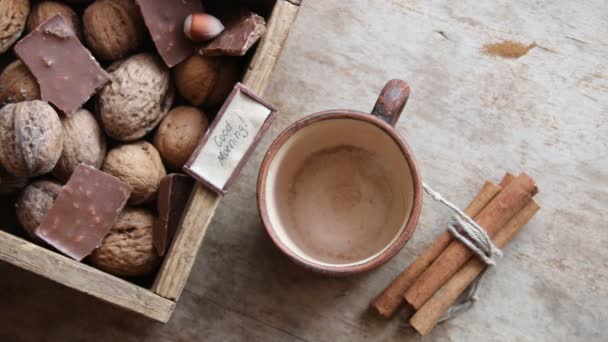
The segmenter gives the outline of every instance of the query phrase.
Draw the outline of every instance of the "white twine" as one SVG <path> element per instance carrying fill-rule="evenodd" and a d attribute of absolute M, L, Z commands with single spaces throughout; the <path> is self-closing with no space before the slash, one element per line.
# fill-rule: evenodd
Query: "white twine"
<path fill-rule="evenodd" d="M 502 252 L 493 243 L 491 239 L 484 229 L 480 226 L 470 217 L 456 206 L 447 200 L 439 193 L 423 182 L 422 185 L 424 190 L 435 200 L 445 205 L 455 213 L 454 218 L 455 222 L 450 223 L 448 229 L 458 240 L 464 244 L 480 258 L 486 264 L 492 266 L 496 265 L 495 258 L 502 256 Z M 486 270 L 484 269 L 474 282 L 470 284 L 461 300 L 457 303 L 451 306 L 440 319 L 438 323 L 446 321 L 452 318 L 459 312 L 470 308 L 478 299 L 479 285 L 484 275 Z"/>
<path fill-rule="evenodd" d="M 491 239 L 484 229 L 480 226 L 470 217 L 456 206 L 450 202 L 444 199 L 442 195 L 423 182 L 422 184 L 425 191 L 435 200 L 443 204 L 455 212 L 454 218 L 456 222 L 449 224 L 449 230 L 453 235 L 470 249 L 488 265 L 495 265 L 494 256 L 502 256 L 502 252 L 493 244 Z M 460 227 L 462 232 L 457 228 Z"/>

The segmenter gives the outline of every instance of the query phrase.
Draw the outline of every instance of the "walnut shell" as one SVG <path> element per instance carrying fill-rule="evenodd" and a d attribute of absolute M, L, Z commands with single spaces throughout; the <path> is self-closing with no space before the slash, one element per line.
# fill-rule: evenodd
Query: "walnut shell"
<path fill-rule="evenodd" d="M 240 70 L 237 63 L 233 58 L 221 57 L 208 57 L 195 54 L 176 66 L 175 71 L 175 82 L 178 92 L 194 106 L 214 106 L 221 103 L 228 96 L 234 85 L 240 79 Z"/>
<path fill-rule="evenodd" d="M 112 274 L 119 276 L 141 276 L 151 272 L 159 265 L 159 258 L 155 251 L 153 244 L 153 225 L 155 218 L 151 213 L 143 209 L 126 208 L 122 212 L 108 234 L 104 239 L 100 247 L 94 250 L 90 258 L 91 264 L 95 267 Z"/>
<path fill-rule="evenodd" d="M 128 184 L 132 187 L 132 191 L 129 203 L 135 205 L 154 201 L 161 179 L 167 174 L 163 165 L 159 154 L 152 144 L 144 141 L 140 141 L 115 147 L 108 152 L 102 168 L 103 171 L 120 179 Z"/>
<path fill-rule="evenodd" d="M 48 180 L 41 180 L 32 183 L 23 190 L 16 202 L 16 212 L 18 220 L 21 225 L 32 238 L 36 238 L 35 231 L 38 227 L 55 201 L 61 190 L 62 186 L 56 182 Z"/>
<path fill-rule="evenodd" d="M 15 176 L 8 173 L 0 167 L 0 196 L 9 195 L 15 194 L 28 185 L 28 178 Z"/>
<path fill-rule="evenodd" d="M 122 58 L 135 51 L 141 46 L 145 36 L 145 26 L 139 10 L 132 0 L 97 0 L 86 9 L 83 16 L 84 37 L 87 45 L 96 57 L 109 61 L 113 61 Z"/>
<path fill-rule="evenodd" d="M 63 126 L 64 134 L 63 148 L 61 156 L 52 172 L 53 175 L 64 182 L 68 180 L 77 166 L 81 163 L 86 164 L 98 169 L 101 168 L 107 150 L 106 145 L 106 138 L 101 128 L 92 113 L 85 109 L 79 109 L 70 117 L 62 116 L 61 121 Z"/>
<path fill-rule="evenodd" d="M 0 55 L 10 49 L 14 42 L 18 40 L 25 27 L 26 22 L 30 9 L 29 0 L 0 0 Z"/>
<path fill-rule="evenodd" d="M 5 104 L 40 99 L 40 92 L 39 85 L 27 66 L 18 59 L 7 66 L 0 75 L 0 106 Z"/>
<path fill-rule="evenodd" d="M 65 4 L 53 1 L 44 1 L 34 5 L 31 10 L 27 23 L 27 33 L 32 31 L 41 24 L 59 14 L 63 16 L 78 38 L 82 40 L 82 32 L 80 19 L 76 12 L 69 6 Z"/>
<path fill-rule="evenodd" d="M 179 171 L 187 161 L 193 152 L 202 136 L 209 127 L 209 123 L 205 114 L 195 107 L 185 106 L 173 108 L 162 121 L 154 137 L 154 145 L 157 149 L 166 165 Z"/>
<path fill-rule="evenodd" d="M 156 56 L 149 54 L 139 54 L 113 64 L 109 69 L 112 82 L 107 84 L 100 92 L 97 99 L 97 108 L 106 133 L 110 136 L 122 141 L 131 141 L 139 139 L 155 128 L 170 108 L 173 102 L 173 89 L 169 69 Z"/>
<path fill-rule="evenodd" d="M 50 172 L 55 166 L 62 152 L 64 135 L 60 120 L 56 112 L 48 103 L 37 100 L 5 105 L 0 111 L 0 162 L 6 170 L 16 176 L 27 177 L 35 177 Z"/>

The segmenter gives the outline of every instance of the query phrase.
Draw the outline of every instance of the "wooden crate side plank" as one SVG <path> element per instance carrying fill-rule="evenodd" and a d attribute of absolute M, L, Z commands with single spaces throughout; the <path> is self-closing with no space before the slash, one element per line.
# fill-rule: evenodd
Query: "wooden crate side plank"
<path fill-rule="evenodd" d="M 165 257 L 164 261 L 153 285 L 152 291 L 160 296 L 177 301 L 184 287 L 207 229 L 220 200 L 220 195 L 207 188 L 201 184 L 197 183 L 191 197 L 182 221 L 174 239 Z"/>
<path fill-rule="evenodd" d="M 187 207 L 188 208 L 153 286 L 151 291 L 166 298 L 177 301 L 186 283 L 191 270 L 209 224 L 218 205 L 221 197 L 210 190 L 197 183 Z M 267 31 L 260 43 L 243 79 L 243 83 L 258 94 L 262 95 L 269 81 L 270 76 L 275 66 L 282 48 L 287 38 L 289 30 L 296 17 L 299 7 L 286 0 L 279 0 L 275 6 L 268 22 Z"/>
<path fill-rule="evenodd" d="M 268 22 L 266 33 L 262 39 L 243 79 L 243 83 L 259 95 L 263 95 L 269 81 L 272 72 L 277 62 L 283 47 L 287 39 L 289 31 L 298 13 L 299 7 L 288 1 L 284 0 L 279 0 L 275 6 Z"/>
<path fill-rule="evenodd" d="M 0 260 L 34 273 L 112 304 L 143 315 L 161 322 L 166 322 L 171 316 L 175 303 L 148 290 L 74 260 L 0 230 Z"/>

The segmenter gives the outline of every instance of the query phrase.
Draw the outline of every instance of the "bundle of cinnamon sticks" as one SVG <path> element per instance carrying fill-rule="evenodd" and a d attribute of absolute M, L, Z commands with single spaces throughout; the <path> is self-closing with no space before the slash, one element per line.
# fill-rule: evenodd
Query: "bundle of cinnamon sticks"
<path fill-rule="evenodd" d="M 452 234 L 446 230 L 432 243 L 430 247 L 400 274 L 393 281 L 371 304 L 371 308 L 380 315 L 388 318 L 392 317 L 400 306 L 406 302 L 416 311 L 410 320 L 410 325 L 422 335 L 428 334 L 455 301 L 485 268 L 486 264 L 461 242 L 454 238 Z M 496 246 L 501 248 L 512 239 L 540 208 L 532 198 L 538 191 L 535 181 L 524 172 L 516 177 L 508 172 L 498 186 L 490 181 L 486 183 L 464 211 L 468 215 L 484 228 Z"/>

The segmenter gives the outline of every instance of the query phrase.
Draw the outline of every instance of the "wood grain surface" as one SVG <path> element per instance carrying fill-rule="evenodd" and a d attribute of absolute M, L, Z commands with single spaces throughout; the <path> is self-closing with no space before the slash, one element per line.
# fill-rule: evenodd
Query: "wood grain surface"
<path fill-rule="evenodd" d="M 134 315 L 7 264 L 0 264 L 0 341 L 373 341 L 604 341 L 608 339 L 605 323 L 608 319 L 608 211 L 608 63 L 608 3 L 603 0 L 575 1 L 381 1 L 363 0 L 343 1 L 305 0 L 265 96 L 282 109 L 276 122 L 216 211 L 172 319 L 165 326 Z M 439 235 L 449 218 L 449 212 L 425 196 L 419 227 L 402 252 L 377 271 L 346 278 L 330 278 L 313 274 L 292 263 L 271 244 L 261 225 L 255 204 L 255 185 L 262 156 L 274 137 L 298 117 L 325 109 L 340 108 L 370 111 L 383 84 L 390 78 L 407 79 L 413 91 L 396 129 L 406 137 L 420 164 L 423 179 L 455 203 L 465 206 L 483 184 L 483 179 L 498 181 L 505 171 L 526 171 L 538 181 L 541 210 L 505 249 L 505 255 L 484 279 L 478 304 L 452 321 L 438 325 L 428 337 L 420 338 L 405 326 L 406 309 L 389 322 L 368 312 L 369 301 Z M 483 45 L 508 40 L 538 44 L 517 60 L 484 54 Z"/>

